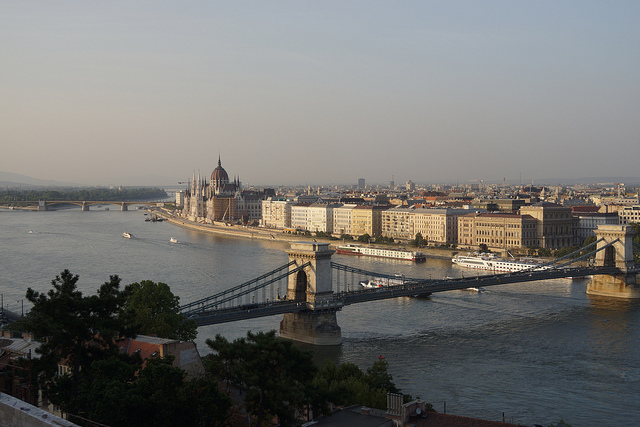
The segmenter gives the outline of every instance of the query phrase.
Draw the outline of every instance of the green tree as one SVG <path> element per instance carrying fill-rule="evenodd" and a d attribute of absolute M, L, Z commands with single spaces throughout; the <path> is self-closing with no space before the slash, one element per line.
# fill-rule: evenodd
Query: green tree
<path fill-rule="evenodd" d="M 39 373 L 38 378 L 45 397 L 50 397 L 52 402 L 63 406 L 64 402 L 59 400 L 60 396 L 74 397 L 77 393 L 81 380 L 90 370 L 91 363 L 118 353 L 116 339 L 133 336 L 136 331 L 120 319 L 118 315 L 124 303 L 124 294 L 119 290 L 120 282 L 119 276 L 111 276 L 110 281 L 103 284 L 96 295 L 84 296 L 77 288 L 78 277 L 65 270 L 52 281 L 52 289 L 45 293 L 41 293 L 29 288 L 26 293 L 26 299 L 34 305 L 26 316 L 18 323 L 17 329 L 30 331 L 44 342 L 37 351 L 41 357 L 35 361 L 35 368 Z M 57 367 L 62 359 L 70 369 L 70 375 L 59 377 Z"/>
<path fill-rule="evenodd" d="M 420 247 L 424 246 L 427 242 L 424 238 L 422 234 L 419 232 L 415 234 L 415 239 L 410 242 L 411 245 L 413 246 Z"/>
<path fill-rule="evenodd" d="M 381 409 L 386 409 L 387 392 L 399 393 L 398 389 L 393 382 L 391 376 L 388 372 L 388 363 L 384 360 L 378 360 L 367 370 L 366 374 L 356 365 L 352 363 L 345 363 L 338 365 L 331 361 L 326 361 L 315 377 L 314 382 L 315 387 L 321 392 L 325 399 L 337 405 L 347 405 L 360 404 L 370 407 Z M 411 396 L 405 395 L 405 401 L 411 400 Z"/>
<path fill-rule="evenodd" d="M 211 426 L 224 425 L 230 414 L 231 402 L 229 397 L 218 392 L 215 378 L 208 376 L 187 379 L 184 370 L 173 366 L 173 356 L 162 358 L 156 357 L 144 360 L 145 366 L 141 369 L 142 359 L 133 357 L 128 360 L 114 357 L 106 360 L 94 362 L 92 366 L 92 375 L 85 380 L 77 397 L 71 401 L 69 408 L 71 412 L 114 427 L 135 425 L 140 426 L 173 426 L 177 425 L 200 426 Z"/>
<path fill-rule="evenodd" d="M 539 248 L 538 251 L 538 255 L 542 257 L 547 257 L 551 256 L 551 250 L 547 248 Z"/>
<path fill-rule="evenodd" d="M 360 242 L 365 243 L 369 243 L 371 236 L 367 233 L 360 235 L 357 240 Z"/>
<path fill-rule="evenodd" d="M 310 353 L 300 351 L 289 341 L 277 338 L 274 330 L 267 333 L 262 332 L 255 334 L 248 332 L 246 338 L 239 338 L 231 343 L 219 335 L 213 340 L 207 340 L 207 345 L 215 352 L 207 362 L 207 372 L 220 372 L 223 378 L 232 383 L 245 394 L 244 400 L 247 411 L 254 416 L 256 425 L 261 426 L 264 421 L 276 415 L 281 425 L 288 425 L 294 422 L 296 411 L 303 411 L 306 405 L 311 405 L 316 410 L 323 410 L 324 406 L 320 395 L 311 383 L 317 368 L 313 365 Z"/>
<path fill-rule="evenodd" d="M 156 335 L 160 337 L 185 341 L 193 341 L 197 335 L 197 324 L 191 319 L 185 319 L 180 312 L 179 298 L 172 293 L 169 286 L 165 283 L 146 280 L 139 283 L 134 283 L 125 287 L 124 292 L 126 299 L 123 310 L 124 317 L 138 327 L 139 333 L 147 335 Z"/>
<path fill-rule="evenodd" d="M 576 246 L 568 246 L 570 247 L 566 247 L 556 250 L 554 253 L 554 257 L 559 258 L 577 251 L 579 248 Z M 572 256 L 572 258 L 575 258 L 579 256 L 577 253 Z"/>
<path fill-rule="evenodd" d="M 392 376 L 388 372 L 388 363 L 384 358 L 375 362 L 372 366 L 368 368 L 365 377 L 366 382 L 374 389 L 381 389 L 391 393 L 399 393 L 399 389 L 395 385 L 392 380 L 393 380 Z"/>

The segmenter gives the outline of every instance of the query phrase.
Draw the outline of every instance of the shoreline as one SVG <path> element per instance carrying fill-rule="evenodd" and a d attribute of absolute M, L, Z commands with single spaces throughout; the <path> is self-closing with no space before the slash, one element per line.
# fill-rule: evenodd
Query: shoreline
<path fill-rule="evenodd" d="M 196 223 L 183 218 L 176 217 L 163 210 L 152 210 L 150 211 L 162 217 L 166 221 L 179 227 L 196 231 L 208 233 L 248 239 L 256 239 L 289 243 L 297 241 L 309 241 L 327 243 L 331 249 L 335 249 L 339 245 L 344 244 L 339 240 L 333 240 L 307 236 L 293 235 L 287 234 L 275 229 L 271 230 L 259 228 L 239 226 L 235 225 L 229 226 Z M 450 260 L 460 249 L 442 249 L 420 248 L 427 258 Z M 393 247 L 390 245 L 376 245 L 376 247 Z M 412 248 L 408 250 L 417 250 L 417 248 Z"/>

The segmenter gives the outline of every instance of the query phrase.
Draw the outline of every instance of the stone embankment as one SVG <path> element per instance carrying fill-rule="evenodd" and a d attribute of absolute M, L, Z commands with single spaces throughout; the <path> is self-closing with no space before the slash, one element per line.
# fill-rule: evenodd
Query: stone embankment
<path fill-rule="evenodd" d="M 206 224 L 193 222 L 183 218 L 177 217 L 164 210 L 152 210 L 155 214 L 162 217 L 168 222 L 177 226 L 195 231 L 241 238 L 277 241 L 288 243 L 296 241 L 310 241 L 328 243 L 333 250 L 343 242 L 340 241 L 315 237 L 290 234 L 281 230 L 235 225 L 226 225 L 222 223 Z M 420 251 L 430 258 L 449 259 L 460 250 L 437 249 L 431 248 L 421 248 Z M 409 247 L 408 250 L 416 250 Z"/>

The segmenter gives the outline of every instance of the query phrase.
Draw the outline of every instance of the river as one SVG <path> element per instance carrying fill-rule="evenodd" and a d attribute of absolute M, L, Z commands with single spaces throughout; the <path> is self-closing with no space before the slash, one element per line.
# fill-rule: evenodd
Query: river
<path fill-rule="evenodd" d="M 329 348 L 302 346 L 313 350 L 317 362 L 327 358 L 340 362 L 354 362 L 364 370 L 382 355 L 386 358 L 396 385 L 404 392 L 431 402 L 436 410 L 454 414 L 493 420 L 505 420 L 525 425 L 556 423 L 562 418 L 575 427 L 599 425 L 633 426 L 640 418 L 640 302 L 587 297 L 585 280 L 557 280 L 497 286 L 482 292 L 454 291 L 435 294 L 429 299 L 402 298 L 346 306 L 337 316 L 344 340 L 342 346 Z M 143 280 L 167 283 L 184 304 L 251 279 L 287 262 L 287 243 L 232 238 L 195 232 L 164 223 L 145 222 L 143 210 L 120 211 L 107 205 L 85 213 L 77 209 L 42 212 L 0 210 L 0 286 L 5 308 L 20 313 L 27 287 L 46 292 L 55 276 L 65 269 L 80 276 L 78 286 L 84 294 L 94 294 L 98 287 L 116 273 L 124 285 Z M 440 277 L 478 274 L 452 265 L 448 260 L 430 260 L 419 264 L 335 255 L 333 261 L 370 270 L 404 274 L 408 277 Z M 199 328 L 197 343 L 201 356 L 209 352 L 205 341 L 219 333 L 231 340 L 256 331 L 277 330 L 281 318 L 277 316 Z M 123 239 L 122 232 L 131 232 L 135 239 Z M 174 236 L 179 244 L 168 242 Z"/>

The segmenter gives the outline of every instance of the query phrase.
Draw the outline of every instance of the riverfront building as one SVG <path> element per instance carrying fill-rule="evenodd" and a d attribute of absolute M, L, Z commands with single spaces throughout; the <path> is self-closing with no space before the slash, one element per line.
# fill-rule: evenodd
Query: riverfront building
<path fill-rule="evenodd" d="M 412 233 L 411 221 L 412 209 L 405 206 L 399 206 L 383 211 L 381 214 L 381 230 L 382 236 L 393 238 L 395 240 L 409 240 L 415 237 Z"/>
<path fill-rule="evenodd" d="M 306 203 L 296 203 L 291 206 L 291 215 L 290 228 L 297 230 L 307 230 L 308 219 L 309 211 L 309 207 L 312 203 Z"/>
<path fill-rule="evenodd" d="M 261 205 L 262 211 L 261 225 L 266 228 L 279 229 L 288 229 L 292 228 L 291 221 L 292 206 L 297 202 L 283 198 L 272 197 L 262 201 Z"/>
<path fill-rule="evenodd" d="M 382 235 L 382 213 L 389 208 L 385 205 L 357 205 L 352 212 L 352 230 L 354 236 L 360 236 L 366 234 L 374 238 Z"/>
<path fill-rule="evenodd" d="M 543 202 L 528 206 L 524 206 L 520 208 L 520 215 L 529 215 L 537 220 L 535 244 L 526 246 L 543 248 L 555 250 L 570 246 L 577 245 L 578 241 L 576 232 L 577 222 L 577 218 L 573 217 L 570 207 L 565 207 L 554 203 Z"/>
<path fill-rule="evenodd" d="M 536 237 L 537 220 L 531 216 L 509 213 L 471 213 L 458 217 L 458 243 L 463 246 L 476 247 L 484 244 L 490 249 L 519 249 L 536 246 Z"/>
<path fill-rule="evenodd" d="M 468 209 L 444 208 L 424 208 L 416 208 L 412 210 L 411 219 L 411 232 L 414 239 L 419 232 L 423 238 L 429 242 L 434 242 L 444 244 L 458 244 L 458 218 L 469 213 Z"/>
<path fill-rule="evenodd" d="M 346 234 L 353 235 L 352 226 L 352 214 L 356 204 L 346 204 L 334 208 L 333 213 L 333 233 L 340 235 Z"/>

